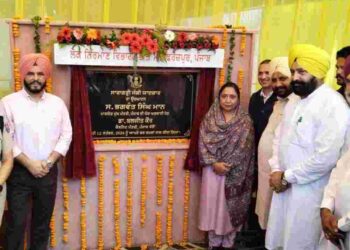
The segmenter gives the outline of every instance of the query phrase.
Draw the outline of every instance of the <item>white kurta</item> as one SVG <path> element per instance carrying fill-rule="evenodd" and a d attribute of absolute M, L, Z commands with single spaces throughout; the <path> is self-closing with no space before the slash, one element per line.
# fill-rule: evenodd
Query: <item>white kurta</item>
<path fill-rule="evenodd" d="M 282 119 L 284 107 L 288 100 L 288 97 L 284 99 L 280 99 L 275 103 L 273 111 L 269 119 L 269 121 L 263 133 L 259 142 L 258 149 L 258 187 L 256 205 L 255 212 L 258 216 L 260 226 L 262 229 L 266 229 L 272 196 L 272 191 L 269 185 L 269 181 L 271 170 L 268 160 L 272 157 L 272 145 L 275 131 Z"/>
<path fill-rule="evenodd" d="M 320 207 L 330 209 L 336 215 L 338 219 L 338 228 L 343 231 L 347 233 L 345 240 L 345 249 L 350 249 L 350 150 L 345 153 L 343 157 L 338 161 L 337 166 L 332 172 L 329 182 L 325 189 L 322 203 Z M 338 248 L 325 238 L 322 233 L 319 250 L 337 250 Z"/>
<path fill-rule="evenodd" d="M 291 187 L 283 193 L 273 195 L 266 236 L 266 249 L 274 249 L 281 247 L 285 250 L 317 250 L 321 233 L 320 208 L 324 187 L 328 182 L 329 176 L 339 157 L 344 141 L 346 130 L 349 120 L 349 109 L 343 98 L 335 91 L 326 85 L 322 85 L 306 98 L 302 99 L 296 98 L 290 99 L 285 108 L 284 116 L 277 132 L 273 147 L 273 156 L 270 160 L 272 171 L 278 169 L 285 171 L 285 176 Z"/>

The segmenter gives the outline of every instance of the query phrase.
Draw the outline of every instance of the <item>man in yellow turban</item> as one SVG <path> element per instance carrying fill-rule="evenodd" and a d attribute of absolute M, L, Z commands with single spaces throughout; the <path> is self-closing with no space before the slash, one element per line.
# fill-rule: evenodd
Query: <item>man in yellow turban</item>
<path fill-rule="evenodd" d="M 320 206 L 324 188 L 328 181 L 331 171 L 335 166 L 344 143 L 347 126 L 350 120 L 349 112 L 346 102 L 336 91 L 325 85 L 323 81 L 330 67 L 330 58 L 327 52 L 315 46 L 306 44 L 300 44 L 292 47 L 289 54 L 289 64 L 292 76 L 291 86 L 293 91 L 297 96 L 290 98 L 285 107 L 282 120 L 276 131 L 275 137 L 273 141 L 273 153 L 269 163 L 274 172 L 270 175 L 270 183 L 274 190 L 268 222 L 266 237 L 266 249 L 296 250 L 317 249 L 321 234 Z"/>

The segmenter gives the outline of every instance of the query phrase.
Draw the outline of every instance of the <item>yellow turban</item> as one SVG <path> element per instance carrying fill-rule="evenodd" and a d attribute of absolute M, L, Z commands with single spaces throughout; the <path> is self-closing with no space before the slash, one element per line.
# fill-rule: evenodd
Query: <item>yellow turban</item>
<path fill-rule="evenodd" d="M 297 44 L 292 47 L 289 52 L 289 66 L 291 67 L 295 61 L 304 69 L 317 78 L 321 79 L 325 77 L 330 67 L 330 57 L 328 53 L 322 49 L 312 45 L 308 44 Z"/>
<path fill-rule="evenodd" d="M 291 75 L 291 72 L 288 63 L 288 57 L 274 57 L 269 64 L 270 66 L 270 75 L 272 76 L 273 73 L 278 72 L 279 72 L 285 76 L 289 77 L 290 79 Z"/>

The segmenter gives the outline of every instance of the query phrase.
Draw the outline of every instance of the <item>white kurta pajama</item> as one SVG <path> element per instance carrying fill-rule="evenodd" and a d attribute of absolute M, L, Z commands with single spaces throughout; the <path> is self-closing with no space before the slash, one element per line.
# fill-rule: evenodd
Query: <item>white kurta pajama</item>
<path fill-rule="evenodd" d="M 340 154 L 341 147 L 343 146 L 346 129 L 349 119 L 349 110 L 344 100 L 334 90 L 323 84 L 305 99 L 296 98 L 290 99 L 285 108 L 284 116 L 277 132 L 273 147 L 273 157 L 270 161 L 272 171 L 279 170 L 285 171 L 285 176 L 291 187 L 281 194 L 274 193 L 273 195 L 266 236 L 266 249 L 272 249 L 281 248 L 285 250 L 317 250 L 321 233 L 320 208 L 324 187 L 328 182 L 330 172 L 335 166 Z"/>
<path fill-rule="evenodd" d="M 280 99 L 275 103 L 273 111 L 269 119 L 269 121 L 263 133 L 259 142 L 258 151 L 258 187 L 256 205 L 255 212 L 258 216 L 259 222 L 260 227 L 265 230 L 267 226 L 268 217 L 269 213 L 272 196 L 272 191 L 269 184 L 269 180 L 271 171 L 270 165 L 268 161 L 272 156 L 272 144 L 276 129 L 282 119 L 284 107 L 288 100 L 288 98 Z"/>
<path fill-rule="evenodd" d="M 329 182 L 325 189 L 322 203 L 320 208 L 327 208 L 331 210 L 335 215 L 338 219 L 338 228 L 344 232 L 346 232 L 345 242 L 345 249 L 350 249 L 350 150 L 345 153 L 345 155 L 338 161 L 337 166 L 332 172 Z M 325 238 L 323 233 L 320 242 L 319 250 L 337 250 L 338 248 Z"/>

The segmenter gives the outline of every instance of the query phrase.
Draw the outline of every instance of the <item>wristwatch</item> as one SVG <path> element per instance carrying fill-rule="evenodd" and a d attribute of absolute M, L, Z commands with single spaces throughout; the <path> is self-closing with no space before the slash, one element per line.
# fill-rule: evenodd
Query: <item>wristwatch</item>
<path fill-rule="evenodd" d="M 47 166 L 49 169 L 53 166 L 54 162 L 50 161 L 52 160 L 47 160 L 46 164 L 47 162 Z"/>
<path fill-rule="evenodd" d="M 283 172 L 281 177 L 282 179 L 281 180 L 281 184 L 284 186 L 288 186 L 289 183 L 288 182 L 285 178 L 284 172 Z"/>

